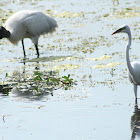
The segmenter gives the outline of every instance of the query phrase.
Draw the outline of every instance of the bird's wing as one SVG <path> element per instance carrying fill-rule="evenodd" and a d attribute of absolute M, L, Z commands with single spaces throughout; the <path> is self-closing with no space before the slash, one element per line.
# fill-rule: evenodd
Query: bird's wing
<path fill-rule="evenodd" d="M 131 77 L 130 81 L 138 85 L 140 85 L 140 62 L 139 62 L 133 61 L 135 62 L 131 62 L 132 68 L 133 66 L 134 75 L 132 76 L 131 74 L 130 79 Z"/>
<path fill-rule="evenodd" d="M 51 17 L 45 14 L 40 12 L 35 12 L 37 13 L 33 13 L 25 19 L 24 19 L 23 23 L 27 30 L 27 32 L 33 36 L 38 36 L 46 33 L 50 33 L 54 31 L 55 31 L 55 29 L 57 26 L 57 24 L 55 20 Z"/>

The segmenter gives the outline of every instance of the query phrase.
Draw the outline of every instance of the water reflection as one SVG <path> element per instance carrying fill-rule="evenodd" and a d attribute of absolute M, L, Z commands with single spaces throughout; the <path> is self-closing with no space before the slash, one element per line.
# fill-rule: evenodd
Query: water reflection
<path fill-rule="evenodd" d="M 56 72 L 50 72 L 42 71 L 40 72 L 39 63 L 40 62 L 36 62 L 36 65 L 34 65 L 35 67 L 33 71 L 26 70 L 26 64 L 25 62 L 22 71 L 19 69 L 14 70 L 11 75 L 11 76 L 6 77 L 9 78 L 4 83 L 0 85 L 0 92 L 2 96 L 11 94 L 10 95 L 15 97 L 19 97 L 31 99 L 42 99 L 43 96 L 49 95 L 53 95 L 53 90 L 52 86 L 46 86 L 46 81 L 50 75 L 52 76 L 56 76 Z M 36 79 L 35 81 L 35 77 L 39 76 L 36 73 L 41 73 L 42 79 L 44 80 L 40 80 Z"/>
<path fill-rule="evenodd" d="M 132 133 L 131 140 L 133 140 L 140 139 L 140 110 L 137 103 L 136 105 L 135 103 L 134 112 L 134 113 L 132 117 L 131 118 L 131 129 Z"/>
<path fill-rule="evenodd" d="M 56 71 L 46 71 L 39 67 L 42 66 L 38 63 L 43 62 L 48 62 L 52 61 L 56 63 L 60 61 L 62 61 L 66 60 L 66 59 L 71 56 L 52 56 L 48 57 L 36 58 L 31 60 L 25 59 L 22 61 L 23 65 L 22 70 L 18 69 L 20 68 L 14 70 L 11 75 L 7 77 L 8 80 L 3 84 L 0 85 L 0 93 L 4 93 L 4 95 L 6 95 L 10 93 L 10 95 L 14 96 L 23 97 L 30 99 L 41 99 L 41 97 L 48 95 L 53 95 L 53 90 L 59 88 L 67 83 L 60 80 L 59 79 L 59 73 Z M 60 85 L 59 81 L 63 82 Z M 30 65 L 27 65 L 28 64 Z"/>
<path fill-rule="evenodd" d="M 34 58 L 30 60 L 28 60 L 28 59 L 24 61 L 25 63 L 28 62 L 46 62 L 57 61 L 55 60 L 60 61 L 62 61 L 70 57 L 73 57 L 70 55 L 66 56 L 52 56 L 39 58 Z"/>

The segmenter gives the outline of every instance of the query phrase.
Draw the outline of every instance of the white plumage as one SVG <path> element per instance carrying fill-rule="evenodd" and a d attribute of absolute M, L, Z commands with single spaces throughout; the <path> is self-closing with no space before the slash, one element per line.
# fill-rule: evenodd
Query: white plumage
<path fill-rule="evenodd" d="M 135 62 L 137 61 L 131 62 L 130 63 L 129 51 L 131 44 L 132 36 L 131 38 L 131 33 L 130 29 L 128 25 L 124 25 L 126 26 L 123 26 L 112 34 L 120 33 L 124 33 L 128 34 L 128 39 L 129 37 L 128 42 L 128 44 L 126 48 L 126 58 L 127 66 L 129 71 L 128 74 L 130 82 L 133 83 L 134 87 L 134 90 L 136 102 L 137 104 L 137 86 L 140 85 L 140 62 Z"/>
<path fill-rule="evenodd" d="M 3 36 L 1 38 L 5 37 L 9 39 L 11 43 L 16 44 L 21 40 L 22 40 L 22 42 L 24 54 L 25 55 L 24 45 L 23 40 L 25 38 L 30 38 L 34 44 L 35 45 L 38 57 L 39 57 L 38 46 L 38 40 L 40 36 L 41 35 L 54 32 L 56 28 L 58 26 L 56 22 L 53 18 L 48 15 L 45 14 L 41 12 L 39 12 L 28 10 L 22 10 L 24 11 L 20 11 L 14 14 L 7 20 L 6 24 L 6 28 L 7 32 L 4 34 L 3 32 Z M 9 32 L 8 31 L 10 32 L 10 36 L 6 35 L 8 36 L 4 35 Z M 0 29 L 0 34 L 2 34 L 1 30 Z"/>
<path fill-rule="evenodd" d="M 131 63 L 132 67 L 134 71 L 135 71 L 133 75 L 129 72 L 128 75 L 129 73 L 129 78 L 130 82 L 136 85 L 140 85 L 140 62 L 134 61 L 132 62 Z"/>

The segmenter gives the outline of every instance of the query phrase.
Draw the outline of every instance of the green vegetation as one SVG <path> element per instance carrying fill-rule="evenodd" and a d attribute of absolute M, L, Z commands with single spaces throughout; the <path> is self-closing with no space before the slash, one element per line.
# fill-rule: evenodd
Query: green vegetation
<path fill-rule="evenodd" d="M 113 68 L 112 67 L 110 73 L 113 78 L 114 74 L 115 69 Z"/>
<path fill-rule="evenodd" d="M 34 87 L 34 91 L 35 89 L 38 93 L 39 87 L 40 85 L 38 84 L 42 81 L 45 81 L 46 79 L 46 86 L 50 87 L 50 86 L 54 88 L 58 87 L 56 86 L 60 87 L 60 86 L 64 88 L 66 90 L 70 89 L 70 87 L 71 87 L 73 83 L 73 79 L 71 77 L 70 79 L 70 74 L 67 75 L 69 76 L 64 76 L 57 78 L 53 76 L 53 72 L 51 70 L 50 72 L 50 76 L 45 79 L 43 78 L 43 74 L 39 72 L 35 72 L 34 82 L 39 86 Z M 59 75 L 59 70 L 58 73 Z"/>
<path fill-rule="evenodd" d="M 10 92 L 12 88 L 16 86 L 19 90 L 20 91 L 24 93 L 26 90 L 27 92 L 27 94 L 26 95 L 31 92 L 33 94 L 31 95 L 39 96 L 46 93 L 48 94 L 48 93 L 52 94 L 52 91 L 55 89 L 61 88 L 65 90 L 67 90 L 71 88 L 74 83 L 72 78 L 71 77 L 69 73 L 68 76 L 63 76 L 59 77 L 59 71 L 55 72 L 53 71 L 47 72 L 43 72 L 35 71 L 34 73 L 30 79 L 28 78 L 32 75 L 29 75 L 29 77 L 26 77 L 27 79 L 23 81 L 21 80 L 21 81 L 17 79 L 18 80 L 13 80 L 14 79 L 8 75 L 8 73 L 7 72 L 3 81 L 0 85 L 0 92 L 4 94 L 5 95 L 9 95 Z M 11 80 L 8 79 L 13 79 Z M 22 77 L 20 78 L 22 79 Z"/>
<path fill-rule="evenodd" d="M 7 74 L 6 72 L 5 77 L 0 86 L 0 92 L 4 93 L 5 95 L 9 95 L 9 91 L 11 90 L 11 86 L 7 86 L 7 84 L 5 84 L 5 81 L 8 76 L 8 72 Z"/>

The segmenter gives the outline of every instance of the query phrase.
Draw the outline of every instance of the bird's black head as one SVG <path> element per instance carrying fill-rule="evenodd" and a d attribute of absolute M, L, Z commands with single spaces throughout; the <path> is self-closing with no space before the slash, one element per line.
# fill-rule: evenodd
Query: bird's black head
<path fill-rule="evenodd" d="M 0 26 L 0 39 L 5 38 L 3 37 L 8 38 L 10 37 L 10 32 L 6 30 L 3 26 Z"/>

